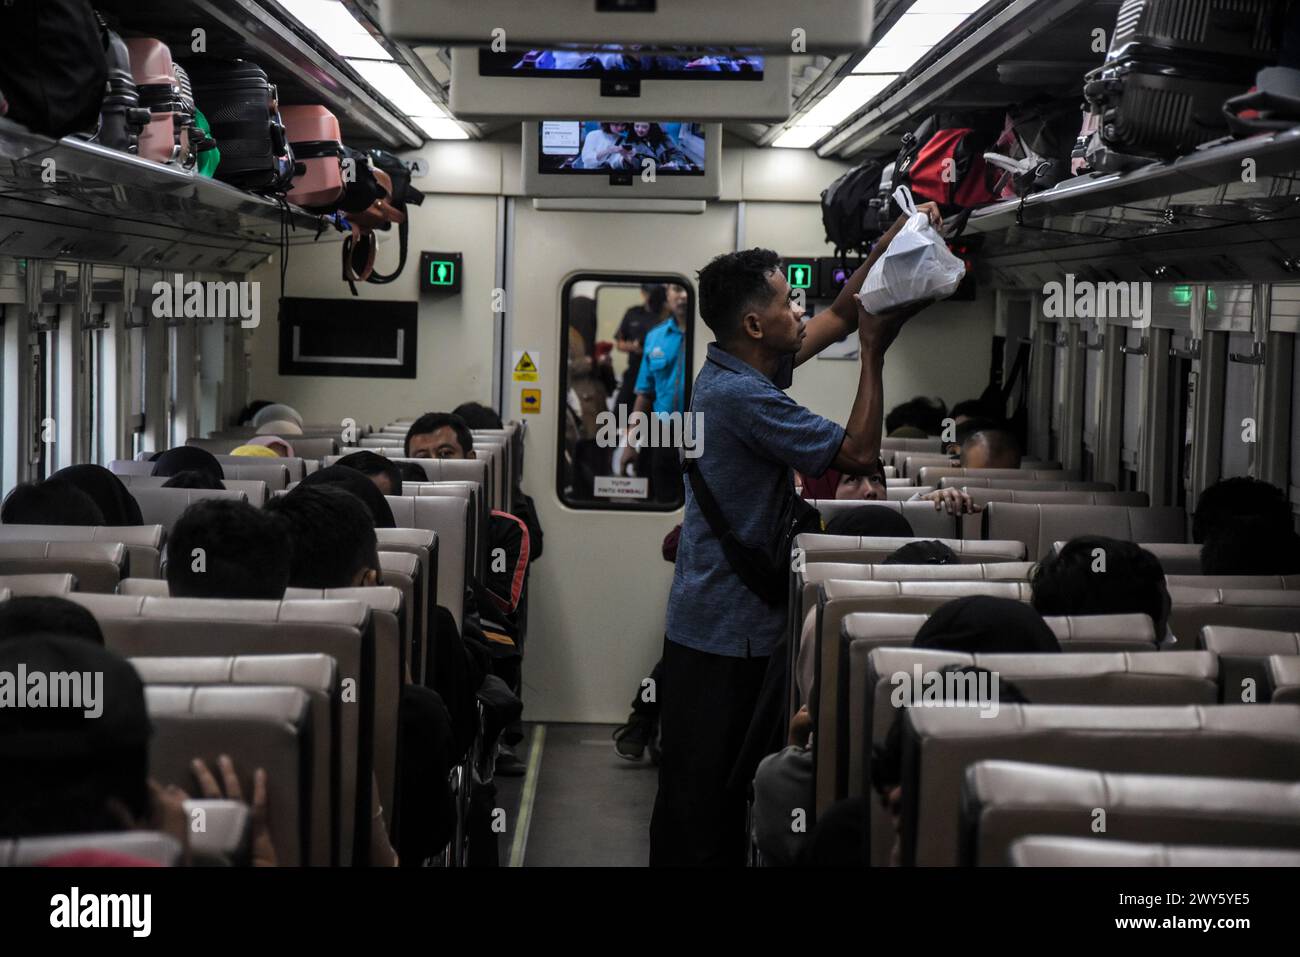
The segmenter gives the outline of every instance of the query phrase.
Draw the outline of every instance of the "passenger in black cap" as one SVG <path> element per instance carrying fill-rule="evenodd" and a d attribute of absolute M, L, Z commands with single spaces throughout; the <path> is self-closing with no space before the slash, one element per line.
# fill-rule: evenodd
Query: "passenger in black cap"
<path fill-rule="evenodd" d="M 225 478 L 223 467 L 213 454 L 204 449 L 193 446 L 179 446 L 160 453 L 154 460 L 153 476 L 171 477 L 182 471 L 195 470 L 209 473 L 219 481 Z"/>
<path fill-rule="evenodd" d="M 106 524 L 104 515 L 93 499 L 70 482 L 52 478 L 41 482 L 21 484 L 15 487 L 0 506 L 0 524 L 58 525 L 63 526 L 102 526 Z"/>
<path fill-rule="evenodd" d="M 306 476 L 298 487 L 307 488 L 325 484 L 338 486 L 360 499 L 369 511 L 376 528 L 395 528 L 394 516 L 384 495 L 370 478 L 355 469 L 336 464 L 316 471 Z"/>
<path fill-rule="evenodd" d="M 58 635 L 82 638 L 100 646 L 105 644 L 101 628 L 91 612 L 81 605 L 62 597 L 33 595 L 15 597 L 0 603 L 0 640 L 42 635 Z"/>
<path fill-rule="evenodd" d="M 104 525 L 117 527 L 142 525 L 143 521 L 138 504 L 118 476 L 102 466 L 91 464 L 83 464 L 64 468 L 54 473 L 51 478 L 69 482 L 94 500 L 104 517 Z"/>

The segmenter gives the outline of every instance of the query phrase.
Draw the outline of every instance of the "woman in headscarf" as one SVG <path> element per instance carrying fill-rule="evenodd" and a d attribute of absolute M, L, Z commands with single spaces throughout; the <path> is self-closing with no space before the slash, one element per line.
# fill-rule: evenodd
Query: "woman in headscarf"
<path fill-rule="evenodd" d="M 103 515 L 104 525 L 116 527 L 142 525 L 143 521 L 139 506 L 126 487 L 118 477 L 102 466 L 91 464 L 82 464 L 64 468 L 54 473 L 50 478 L 64 480 L 82 491 L 94 501 Z"/>
<path fill-rule="evenodd" d="M 256 428 L 260 428 L 264 424 L 275 421 L 289 421 L 300 427 L 303 423 L 303 418 L 299 412 L 286 404 L 278 403 L 270 403 L 258 409 L 252 418 L 252 425 Z"/>
<path fill-rule="evenodd" d="M 270 420 L 257 427 L 256 434 L 262 436 L 303 435 L 303 430 L 298 424 L 290 420 Z"/>
<path fill-rule="evenodd" d="M 267 434 L 254 437 L 247 442 L 245 446 L 264 446 L 271 449 L 277 456 L 290 458 L 295 457 L 293 446 L 286 440 L 276 435 Z"/>
<path fill-rule="evenodd" d="M 339 485 L 362 500 L 371 512 L 376 528 L 395 528 L 395 521 L 391 509 L 384 495 L 369 477 L 357 470 L 345 466 L 333 465 L 316 471 L 306 476 L 300 485 L 329 484 Z"/>
<path fill-rule="evenodd" d="M 224 480 L 224 470 L 213 454 L 204 449 L 194 446 L 180 446 L 162 452 L 155 460 L 152 476 L 171 477 L 182 471 L 195 470 L 209 473 L 219 481 Z"/>
<path fill-rule="evenodd" d="M 230 454 L 233 456 L 274 459 L 280 457 L 276 451 L 265 445 L 250 443 L 233 448 Z"/>

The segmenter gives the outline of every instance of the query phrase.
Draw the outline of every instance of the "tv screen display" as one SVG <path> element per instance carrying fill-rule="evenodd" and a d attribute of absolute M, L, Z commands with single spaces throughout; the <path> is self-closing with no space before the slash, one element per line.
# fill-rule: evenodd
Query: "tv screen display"
<path fill-rule="evenodd" d="M 643 53 L 635 46 L 605 46 L 598 50 L 535 49 L 498 52 L 479 50 L 479 71 L 481 76 L 519 76 L 555 78 L 610 77 L 632 80 L 676 79 L 763 81 L 765 57 L 753 54 L 739 54 L 734 51 L 705 52 L 695 51 L 656 51 Z"/>
<path fill-rule="evenodd" d="M 581 174 L 641 173 L 647 168 L 646 160 L 652 160 L 656 176 L 704 176 L 707 163 L 707 135 L 705 125 L 700 123 L 632 121 L 619 122 L 579 121 L 544 121 L 539 124 L 538 172 L 544 174 Z"/>

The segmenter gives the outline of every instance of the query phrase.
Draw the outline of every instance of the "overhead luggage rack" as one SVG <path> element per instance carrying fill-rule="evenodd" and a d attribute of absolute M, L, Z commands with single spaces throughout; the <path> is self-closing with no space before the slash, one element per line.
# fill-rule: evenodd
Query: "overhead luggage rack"
<path fill-rule="evenodd" d="M 131 264 L 240 270 L 264 259 L 279 247 L 282 225 L 287 227 L 289 243 L 311 243 L 328 224 L 328 220 L 290 205 L 179 169 L 69 137 L 57 141 L 0 117 L 0 214 L 6 222 L 0 233 L 0 254 L 39 257 L 61 256 Z"/>
<path fill-rule="evenodd" d="M 1157 162 L 1123 173 L 1075 177 L 1043 192 L 981 208 L 971 215 L 964 234 L 982 236 L 981 258 L 996 268 L 1012 269 L 1034 263 L 1091 264 L 1129 279 L 1232 279 L 1245 270 L 1245 256 L 1256 279 L 1294 280 L 1300 273 L 1300 240 L 1296 240 L 1300 203 L 1300 127 L 1289 131 L 1212 145 L 1169 162 Z"/>

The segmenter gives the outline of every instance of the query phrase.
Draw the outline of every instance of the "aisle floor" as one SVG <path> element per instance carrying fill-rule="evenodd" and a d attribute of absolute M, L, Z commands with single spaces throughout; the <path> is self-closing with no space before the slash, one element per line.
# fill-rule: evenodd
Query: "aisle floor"
<path fill-rule="evenodd" d="M 502 866 L 646 866 L 649 847 L 648 827 L 657 786 L 657 768 L 645 757 L 639 764 L 619 758 L 613 750 L 613 725 L 546 724 L 525 726 L 525 739 L 515 748 L 520 760 L 529 766 L 529 776 L 497 779 L 499 806 L 505 809 L 508 828 L 498 843 Z"/>

